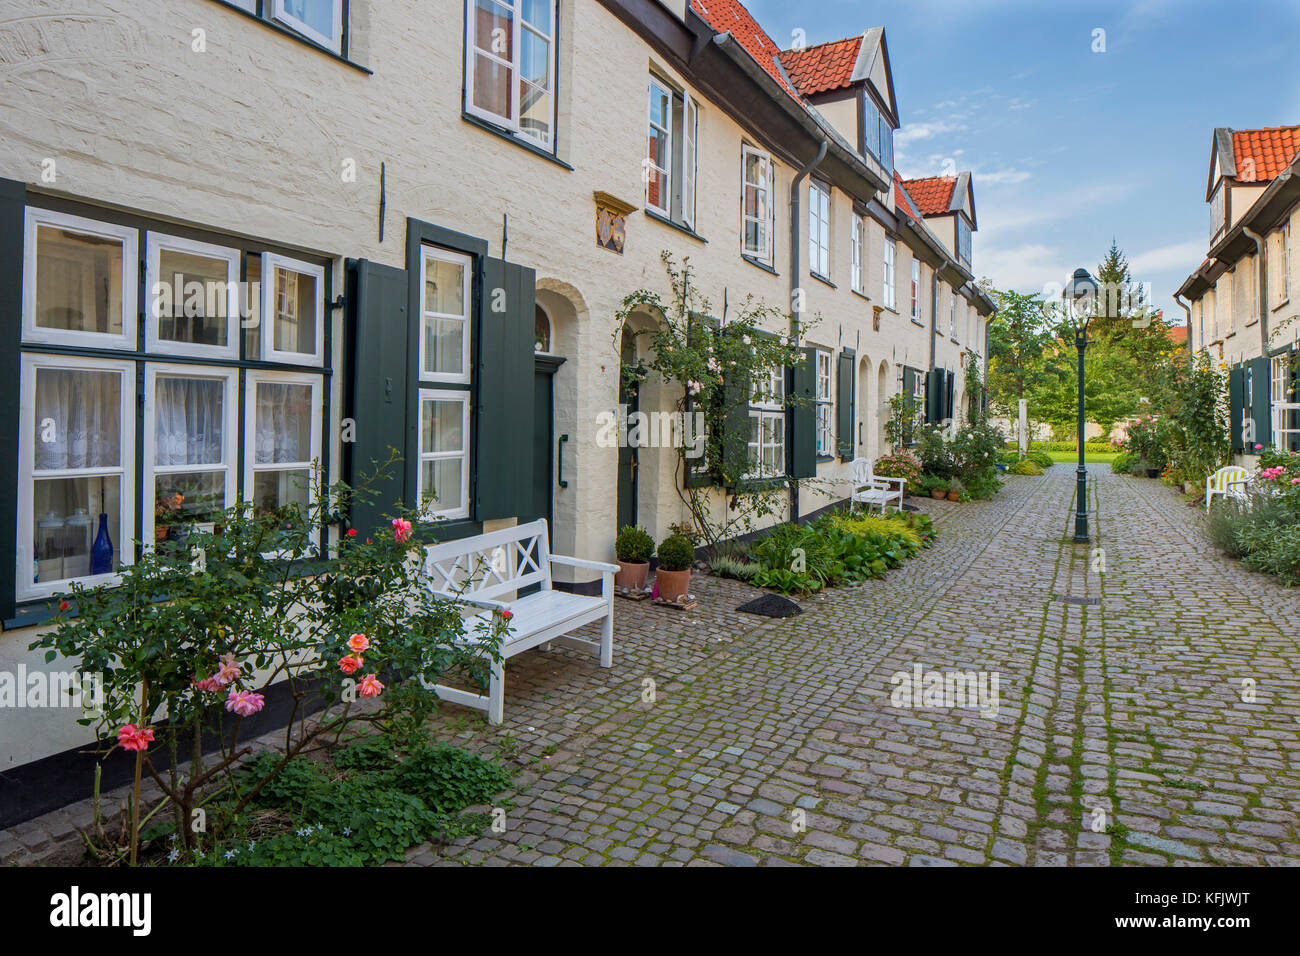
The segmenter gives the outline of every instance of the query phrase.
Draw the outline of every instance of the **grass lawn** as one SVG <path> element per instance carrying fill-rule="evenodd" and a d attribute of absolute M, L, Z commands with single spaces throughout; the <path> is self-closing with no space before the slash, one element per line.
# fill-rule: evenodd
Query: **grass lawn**
<path fill-rule="evenodd" d="M 1085 449 L 1085 463 L 1111 463 L 1121 452 L 1095 452 Z M 1047 454 L 1056 462 L 1077 464 L 1077 451 L 1048 451 Z"/>

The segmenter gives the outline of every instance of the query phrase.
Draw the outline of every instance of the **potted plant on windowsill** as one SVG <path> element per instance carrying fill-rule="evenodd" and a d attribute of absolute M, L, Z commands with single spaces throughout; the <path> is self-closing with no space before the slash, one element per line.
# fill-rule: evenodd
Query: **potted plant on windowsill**
<path fill-rule="evenodd" d="M 965 490 L 963 483 L 958 478 L 954 477 L 947 483 L 946 492 L 948 500 L 953 501 L 959 501 L 962 494 Z"/>
<path fill-rule="evenodd" d="M 649 533 L 639 527 L 628 525 L 621 529 L 615 541 L 615 550 L 619 570 L 615 577 L 615 587 L 624 590 L 641 591 L 645 589 L 649 571 L 649 560 L 654 550 L 654 543 Z"/>
<path fill-rule="evenodd" d="M 657 551 L 659 562 L 656 578 L 659 598 L 679 603 L 688 596 L 692 567 L 695 555 L 694 548 L 689 540 L 680 534 L 671 534 L 660 543 Z"/>

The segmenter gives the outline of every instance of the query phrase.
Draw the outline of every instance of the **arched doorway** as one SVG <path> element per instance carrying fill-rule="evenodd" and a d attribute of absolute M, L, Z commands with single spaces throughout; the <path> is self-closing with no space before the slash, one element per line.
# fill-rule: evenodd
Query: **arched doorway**
<path fill-rule="evenodd" d="M 552 326 L 549 314 L 541 304 L 535 304 L 533 466 L 531 508 L 519 516 L 521 522 L 545 518 L 549 527 L 554 527 L 554 492 L 556 485 L 553 472 L 556 464 L 553 458 L 556 439 L 555 420 L 555 374 L 565 362 L 565 357 L 552 354 Z"/>
<path fill-rule="evenodd" d="M 884 454 L 888 448 L 888 442 L 886 428 L 890 414 L 889 402 L 890 396 L 889 373 L 889 361 L 882 360 L 879 366 L 878 377 L 876 416 L 878 443 L 877 447 L 880 454 Z"/>
<path fill-rule="evenodd" d="M 639 466 L 638 449 L 629 442 L 620 442 L 618 450 L 617 507 L 616 527 L 620 529 L 628 525 L 636 525 L 638 519 L 637 496 L 637 471 Z M 630 416 L 639 410 L 639 373 L 640 365 L 637 349 L 637 337 L 632 329 L 625 327 L 622 332 L 620 342 L 620 364 L 619 397 L 620 412 Z"/>
<path fill-rule="evenodd" d="M 874 460 L 876 456 L 875 441 L 874 396 L 875 388 L 873 387 L 874 365 L 869 356 L 864 355 L 859 362 L 857 373 L 858 391 L 857 399 L 856 432 L 854 439 L 855 456 Z"/>

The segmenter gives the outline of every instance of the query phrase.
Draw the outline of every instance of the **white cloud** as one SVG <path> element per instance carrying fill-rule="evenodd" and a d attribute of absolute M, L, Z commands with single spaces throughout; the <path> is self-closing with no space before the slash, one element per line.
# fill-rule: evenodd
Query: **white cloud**
<path fill-rule="evenodd" d="M 997 288 L 1040 293 L 1053 282 L 1058 286 L 1071 271 L 1064 265 L 1064 257 L 1059 249 L 1039 243 L 1027 243 L 1019 245 L 1003 247 L 979 245 L 973 255 L 977 275 L 990 277 Z"/>
<path fill-rule="evenodd" d="M 1190 273 L 1205 258 L 1207 243 L 1202 240 L 1188 240 L 1151 249 L 1132 256 L 1129 261 L 1131 274 L 1141 282 L 1145 273 L 1160 272 L 1174 270 Z"/>

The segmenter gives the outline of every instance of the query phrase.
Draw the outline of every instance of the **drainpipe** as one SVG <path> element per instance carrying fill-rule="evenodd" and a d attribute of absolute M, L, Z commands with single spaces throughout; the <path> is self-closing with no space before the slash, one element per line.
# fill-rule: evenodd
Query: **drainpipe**
<path fill-rule="evenodd" d="M 790 201 L 791 211 L 791 267 L 790 288 L 791 316 L 790 339 L 792 345 L 799 345 L 798 335 L 802 316 L 802 297 L 799 293 L 802 276 L 802 213 L 801 190 L 803 182 L 824 159 L 828 150 L 828 140 L 822 138 L 816 156 L 796 174 L 791 185 Z M 792 485 L 790 489 L 790 521 L 797 524 L 799 517 L 799 501 L 798 486 Z"/>
<path fill-rule="evenodd" d="M 1256 248 L 1257 288 L 1261 341 L 1261 355 L 1268 356 L 1268 314 L 1266 292 L 1265 248 L 1264 237 L 1243 223 L 1243 233 L 1253 241 Z"/>
<path fill-rule="evenodd" d="M 1189 368 L 1194 367 L 1194 351 L 1192 347 L 1193 338 L 1192 335 L 1192 323 L 1190 310 L 1190 306 L 1182 300 L 1181 293 L 1174 293 L 1173 299 L 1184 311 L 1186 315 L 1187 341 L 1188 343 L 1188 360 Z"/>

